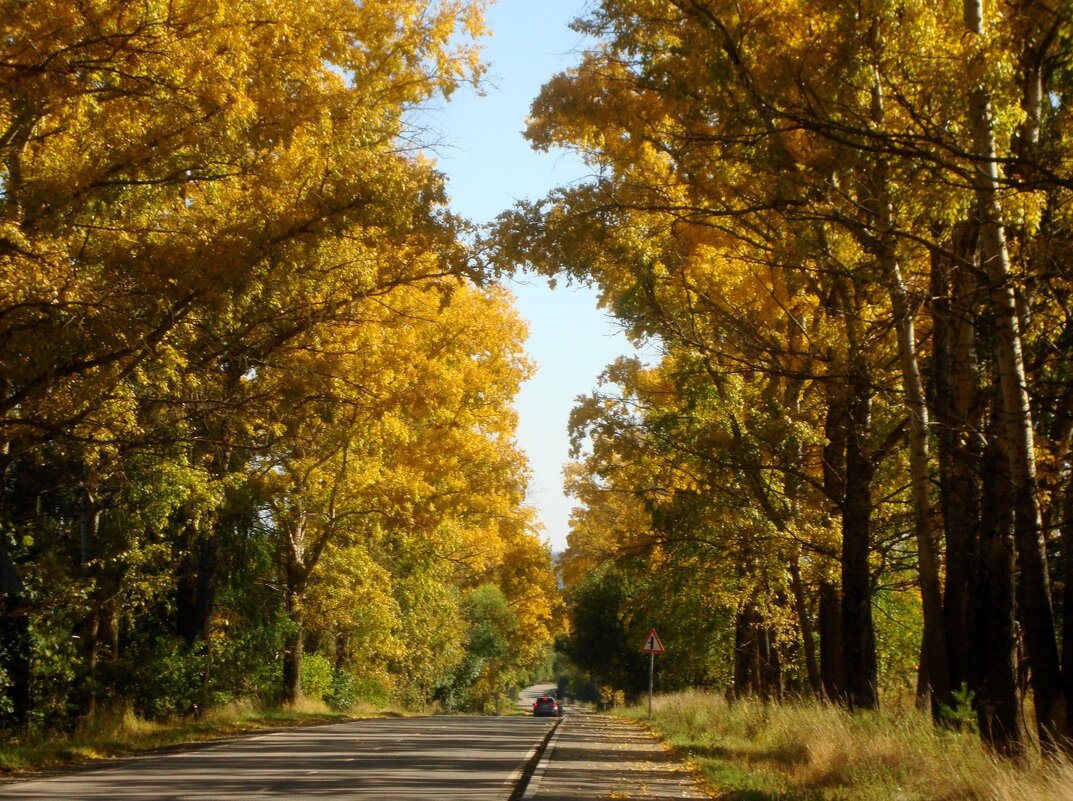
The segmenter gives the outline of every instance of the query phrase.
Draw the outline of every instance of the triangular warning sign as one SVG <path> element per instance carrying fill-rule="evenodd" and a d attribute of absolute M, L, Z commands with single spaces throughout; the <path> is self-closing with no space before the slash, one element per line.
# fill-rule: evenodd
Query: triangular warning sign
<path fill-rule="evenodd" d="M 665 651 L 664 647 L 655 629 L 651 629 L 646 638 L 643 648 L 641 649 L 643 653 L 664 653 Z"/>

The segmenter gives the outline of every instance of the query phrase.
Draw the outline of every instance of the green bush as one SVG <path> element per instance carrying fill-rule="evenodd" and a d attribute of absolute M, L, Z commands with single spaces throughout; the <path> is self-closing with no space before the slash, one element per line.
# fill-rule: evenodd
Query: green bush
<path fill-rule="evenodd" d="M 146 720 L 161 720 L 174 715 L 188 714 L 197 710 L 199 702 L 203 694 L 203 679 L 205 671 L 205 656 L 191 652 L 180 639 L 159 638 L 143 645 L 138 658 L 127 665 L 126 692 L 136 714 Z"/>
<path fill-rule="evenodd" d="M 374 679 L 357 679 L 350 672 L 343 670 L 337 670 L 333 673 L 331 690 L 325 700 L 333 711 L 343 711 L 359 705 L 364 705 L 382 709 L 390 705 L 391 701 L 391 693 L 382 683 Z"/>
<path fill-rule="evenodd" d="M 300 675 L 302 694 L 308 698 L 326 700 L 333 690 L 334 671 L 330 662 L 326 657 L 316 653 L 304 654 L 301 662 Z"/>
<path fill-rule="evenodd" d="M 228 637 L 215 644 L 212 675 L 213 687 L 229 690 L 233 697 L 256 698 L 262 703 L 271 706 L 280 703 L 282 692 L 282 662 L 277 655 L 282 648 L 281 628 L 275 620 L 262 625 L 233 630 Z"/>
<path fill-rule="evenodd" d="M 9 693 L 12 683 L 6 670 L 0 665 L 0 720 L 13 712 L 13 703 Z M 4 644 L 0 644 L 0 660 L 3 660 L 6 656 Z"/>
<path fill-rule="evenodd" d="M 364 679 L 356 683 L 356 696 L 357 702 L 364 703 L 380 708 L 386 707 L 390 705 L 392 700 L 392 694 L 388 688 L 378 680 L 372 679 Z"/>
<path fill-rule="evenodd" d="M 340 711 L 348 709 L 358 704 L 358 685 L 353 675 L 346 671 L 340 670 L 334 670 L 332 676 L 329 694 L 324 699 L 333 711 Z"/>

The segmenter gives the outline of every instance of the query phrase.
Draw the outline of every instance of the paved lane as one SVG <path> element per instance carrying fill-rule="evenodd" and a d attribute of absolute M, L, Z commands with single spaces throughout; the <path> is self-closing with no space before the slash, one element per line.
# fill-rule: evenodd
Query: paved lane
<path fill-rule="evenodd" d="M 543 738 L 554 721 L 527 717 L 436 717 L 361 721 L 270 733 L 174 754 L 138 757 L 119 764 L 29 781 L 0 784 L 0 799 L 78 799 L 82 801 L 172 801 L 210 798 L 216 801 L 251 801 L 255 799 L 316 799 L 320 801 L 428 800 L 507 801 L 529 751 Z"/>

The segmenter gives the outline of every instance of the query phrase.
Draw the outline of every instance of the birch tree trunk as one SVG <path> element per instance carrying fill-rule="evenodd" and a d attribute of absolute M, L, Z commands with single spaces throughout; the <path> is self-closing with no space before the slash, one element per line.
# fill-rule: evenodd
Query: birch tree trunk
<path fill-rule="evenodd" d="M 841 586 L 831 579 L 821 583 L 819 604 L 820 652 L 820 674 L 825 694 L 832 702 L 843 703 L 845 696 L 845 670 L 843 641 L 842 594 Z M 841 505 L 845 495 L 848 404 L 844 387 L 831 387 L 827 393 L 827 407 L 824 430 L 825 442 L 822 453 L 824 493 L 831 502 Z"/>
<path fill-rule="evenodd" d="M 868 201 L 877 235 L 875 248 L 880 276 L 890 299 L 897 338 L 900 370 L 909 422 L 909 448 L 914 527 L 918 553 L 918 573 L 923 609 L 923 647 L 926 657 L 922 662 L 928 667 L 924 674 L 929 688 L 933 718 L 939 718 L 943 706 L 951 706 L 953 702 L 946 649 L 939 548 L 931 509 L 928 434 L 929 417 L 917 351 L 915 324 L 908 289 L 902 275 L 895 247 L 894 216 L 890 190 L 889 164 L 881 154 L 876 160 L 872 173 L 872 197 Z M 878 128 L 883 129 L 885 117 L 883 91 L 877 67 L 872 90 L 872 119 Z M 879 20 L 872 27 L 872 46 L 878 50 Z"/>
<path fill-rule="evenodd" d="M 938 718 L 942 707 L 953 705 L 946 644 L 939 549 L 931 511 L 928 434 L 928 414 L 915 340 L 915 328 L 907 292 L 896 260 L 890 259 L 886 269 L 899 346 L 899 358 L 909 417 L 909 432 L 911 489 L 918 554 L 918 579 L 920 584 L 923 612 L 923 646 L 927 655 L 927 681 L 930 691 L 933 717 Z"/>
<path fill-rule="evenodd" d="M 823 690 L 820 671 L 816 655 L 816 649 L 814 639 L 814 629 L 809 611 L 800 568 L 800 556 L 799 549 L 795 547 L 793 556 L 790 562 L 791 588 L 793 594 L 794 606 L 798 619 L 801 635 L 807 675 L 810 690 L 816 698 L 822 698 Z"/>

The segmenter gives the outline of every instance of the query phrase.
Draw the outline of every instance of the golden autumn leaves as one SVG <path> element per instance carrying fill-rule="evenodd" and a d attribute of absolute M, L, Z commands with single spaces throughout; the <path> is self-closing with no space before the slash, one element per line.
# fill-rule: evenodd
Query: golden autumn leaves
<path fill-rule="evenodd" d="M 1068 735 L 1065 711 L 1073 698 L 1072 629 L 1054 614 L 1073 601 L 1066 582 L 1049 583 L 1069 562 L 1068 515 L 1068 331 L 1070 19 L 1066 5 L 1043 2 L 722 2 L 718 0 L 604 0 L 576 26 L 599 40 L 576 67 L 548 82 L 535 104 L 528 135 L 537 147 L 572 147 L 593 167 L 594 177 L 501 217 L 502 258 L 593 283 L 630 332 L 660 342 L 666 357 L 647 368 L 619 364 L 610 375 L 621 390 L 589 398 L 575 416 L 576 438 L 593 444 L 570 477 L 582 507 L 567 556 L 567 575 L 580 578 L 614 554 L 637 589 L 629 609 L 661 599 L 663 583 L 696 571 L 699 581 L 679 583 L 680 607 L 659 628 L 679 624 L 694 653 L 713 644 L 682 623 L 699 602 L 730 616 L 721 636 L 734 639 L 736 691 L 778 696 L 791 684 L 857 706 L 875 706 L 881 684 L 911 672 L 939 718 L 962 684 L 976 694 L 981 732 L 996 749 L 1017 753 L 1025 747 L 1014 668 L 1017 648 L 1028 650 L 1039 735 L 1046 745 Z M 883 625 L 892 609 L 924 640 L 925 659 Z M 635 620 L 635 638 L 649 625 Z"/>
<path fill-rule="evenodd" d="M 5 480 L 0 533 L 34 590 L 11 619 L 31 620 L 40 639 L 74 626 L 84 634 L 43 669 L 73 672 L 77 689 L 66 699 L 19 698 L 13 713 L 25 721 L 26 702 L 90 711 L 129 660 L 185 649 L 194 660 L 225 662 L 151 708 L 178 711 L 215 693 L 272 692 L 270 684 L 244 690 L 241 665 L 282 661 L 282 696 L 298 697 L 303 646 L 313 646 L 340 671 L 372 676 L 426 701 L 462 659 L 467 635 L 457 624 L 462 597 L 483 583 L 498 587 L 510 609 L 507 637 L 516 650 L 483 667 L 508 683 L 537 663 L 555 625 L 557 602 L 548 556 L 523 505 L 527 468 L 513 441 L 511 398 L 530 368 L 521 350 L 525 332 L 502 291 L 473 285 L 463 223 L 447 212 L 441 175 L 411 147 L 421 134 L 408 128 L 407 113 L 481 74 L 472 38 L 482 31 L 480 3 L 399 1 L 79 2 L 5 3 L 0 58 L 0 465 Z M 429 676 L 415 683 L 406 672 L 408 649 L 441 653 Z M 6 653 L 5 687 L 25 657 Z M 458 635 L 456 646 L 431 645 L 440 629 Z M 420 609 L 414 598 L 431 593 L 442 600 Z"/>

